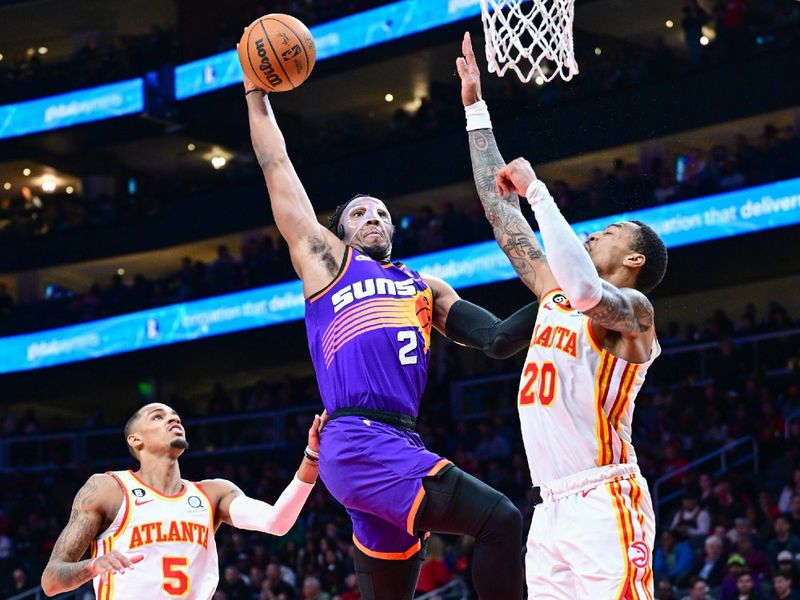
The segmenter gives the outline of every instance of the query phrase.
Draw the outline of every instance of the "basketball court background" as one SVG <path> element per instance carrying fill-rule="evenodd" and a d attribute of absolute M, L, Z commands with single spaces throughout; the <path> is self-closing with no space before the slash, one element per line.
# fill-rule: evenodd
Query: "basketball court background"
<path fill-rule="evenodd" d="M 798 332 L 800 152 L 798 140 L 798 3 L 793 0 L 700 2 L 706 17 L 684 2 L 576 1 L 575 50 L 580 72 L 570 82 L 522 83 L 509 72 L 501 79 L 486 71 L 479 3 L 468 0 L 380 2 L 105 2 L 8 1 L 0 5 L 0 539 L 0 598 L 36 590 L 38 578 L 76 490 L 90 472 L 129 467 L 121 432 L 123 420 L 141 403 L 159 399 L 182 411 L 192 447 L 183 465 L 186 478 L 218 474 L 238 482 L 248 493 L 272 500 L 288 479 L 304 446 L 303 432 L 320 403 L 307 352 L 295 279 L 269 213 L 263 182 L 252 154 L 234 48 L 244 26 L 266 12 L 289 12 L 310 26 L 317 42 L 319 62 L 302 88 L 271 96 L 288 148 L 320 217 L 357 192 L 384 198 L 398 226 L 395 255 L 453 281 L 461 294 L 505 316 L 530 298 L 497 251 L 473 189 L 455 62 L 464 30 L 473 32 L 483 87 L 503 156 L 529 158 L 572 223 L 594 224 L 633 211 L 646 211 L 673 240 L 667 277 L 654 297 L 665 354 L 656 364 L 634 419 L 634 442 L 658 506 L 659 533 L 675 529 L 690 568 L 678 573 L 655 573 L 683 593 L 703 567 L 706 532 L 688 531 L 675 512 L 695 495 L 726 539 L 719 573 L 704 578 L 719 598 L 742 532 L 766 558 L 743 557 L 768 591 L 779 565 L 774 522 L 781 512 L 800 523 L 793 476 L 799 436 Z M 507 494 L 530 516 L 529 482 L 513 404 L 522 357 L 498 363 L 436 338 L 421 431 L 428 445 Z M 220 530 L 221 599 L 244 587 L 257 596 L 270 564 L 280 565 L 288 586 L 301 591 L 306 578 L 317 578 L 323 591 L 346 598 L 351 567 L 348 521 L 320 484 L 295 530 L 281 540 Z M 442 558 L 455 598 L 468 594 L 469 544 L 446 538 Z M 662 557 L 676 553 L 659 540 Z"/>

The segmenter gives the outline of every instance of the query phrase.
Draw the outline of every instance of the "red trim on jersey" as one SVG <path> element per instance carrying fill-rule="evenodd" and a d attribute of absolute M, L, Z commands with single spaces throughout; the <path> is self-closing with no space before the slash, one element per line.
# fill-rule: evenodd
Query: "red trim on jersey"
<path fill-rule="evenodd" d="M 603 346 L 597 338 L 592 326 L 592 319 L 588 317 L 586 324 L 586 328 L 590 343 L 595 351 L 602 352 Z"/>
<path fill-rule="evenodd" d="M 118 528 L 111 536 L 112 539 L 116 539 L 124 530 L 127 525 L 131 512 L 129 494 L 127 488 L 119 477 L 114 472 L 108 472 L 115 479 L 122 489 L 124 497 L 125 507 L 122 519 Z"/>

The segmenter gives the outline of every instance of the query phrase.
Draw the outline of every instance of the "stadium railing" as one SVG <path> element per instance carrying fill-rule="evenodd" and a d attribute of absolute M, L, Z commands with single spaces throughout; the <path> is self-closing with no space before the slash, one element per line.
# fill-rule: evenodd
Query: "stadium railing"
<path fill-rule="evenodd" d="M 16 436 L 0 439 L 0 471 L 30 472 L 83 465 L 100 465 L 125 463 L 130 459 L 122 439 L 122 426 L 89 430 Z M 319 405 L 313 404 L 277 410 L 241 413 L 232 415 L 184 419 L 183 423 L 193 447 L 192 457 L 244 453 L 283 447 L 286 443 L 285 434 L 288 419 L 303 413 L 312 414 L 320 410 Z"/>
<path fill-rule="evenodd" d="M 466 600 L 469 598 L 467 585 L 462 580 L 457 578 L 445 585 L 437 589 L 419 596 L 415 596 L 415 600 L 433 600 L 437 599 L 444 600 Z"/>
<path fill-rule="evenodd" d="M 719 460 L 719 467 L 713 472 L 713 476 L 719 476 L 734 468 L 752 463 L 753 474 L 758 474 L 759 468 L 759 449 L 757 441 L 751 436 L 744 436 L 731 442 L 716 450 L 712 451 L 680 468 L 669 471 L 654 482 L 653 487 L 653 500 L 657 522 L 659 518 L 660 509 L 683 494 L 683 490 L 680 486 L 678 480 L 682 475 L 714 461 Z M 671 482 L 678 483 L 678 488 L 662 494 L 662 487 Z"/>

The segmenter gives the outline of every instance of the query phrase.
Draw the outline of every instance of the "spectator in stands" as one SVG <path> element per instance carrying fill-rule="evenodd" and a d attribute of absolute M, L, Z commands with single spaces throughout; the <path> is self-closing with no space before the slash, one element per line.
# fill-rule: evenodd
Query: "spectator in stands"
<path fill-rule="evenodd" d="M 444 560 L 444 542 L 440 536 L 434 534 L 429 538 L 426 558 L 422 565 L 416 589 L 416 593 L 425 593 L 430 592 L 448 583 L 453 578 Z"/>
<path fill-rule="evenodd" d="M 693 491 L 687 491 L 683 496 L 681 503 L 681 509 L 674 515 L 670 529 L 681 527 L 685 535 L 693 537 L 705 537 L 709 533 L 711 526 L 711 518 L 708 512 L 699 505 L 699 500 L 697 492 Z"/>
<path fill-rule="evenodd" d="M 694 567 L 693 553 L 689 544 L 684 540 L 677 531 L 669 530 L 662 533 L 660 544 L 656 546 L 653 559 L 653 568 L 656 579 L 667 579 L 674 585 L 680 587 L 686 584 L 688 578 Z"/>
<path fill-rule="evenodd" d="M 800 493 L 792 495 L 790 502 L 789 511 L 786 516 L 791 521 L 792 532 L 796 535 L 800 536 Z"/>
<path fill-rule="evenodd" d="M 3 595 L 7 598 L 29 590 L 33 585 L 29 582 L 29 577 L 23 568 L 15 568 L 12 573 L 11 580 L 3 591 Z"/>
<path fill-rule="evenodd" d="M 678 600 L 675 588 L 668 580 L 657 581 L 655 593 L 655 600 Z"/>
<path fill-rule="evenodd" d="M 266 576 L 261 585 L 262 596 L 265 592 L 277 598 L 283 594 L 287 600 L 294 600 L 297 596 L 295 590 L 287 583 L 282 579 L 280 565 L 272 561 L 266 568 Z"/>
<path fill-rule="evenodd" d="M 783 574 L 778 574 L 773 577 L 774 598 L 777 600 L 800 600 L 800 593 L 794 590 L 791 579 Z"/>
<path fill-rule="evenodd" d="M 330 594 L 321 591 L 321 584 L 318 578 L 311 576 L 304 580 L 302 591 L 302 600 L 331 600 Z"/>
<path fill-rule="evenodd" d="M 253 591 L 248 584 L 248 580 L 242 575 L 239 569 L 236 565 L 232 564 L 225 568 L 223 580 L 219 583 L 219 589 L 225 593 L 227 600 L 251 600 L 253 595 Z"/>
<path fill-rule="evenodd" d="M 357 577 L 353 572 L 345 578 L 345 590 L 339 595 L 339 600 L 361 600 L 361 596 L 357 581 Z"/>
<path fill-rule="evenodd" d="M 792 558 L 796 555 L 800 554 L 800 538 L 791 532 L 791 521 L 785 516 L 780 516 L 775 519 L 773 527 L 776 536 L 767 543 L 767 552 L 772 565 L 776 566 L 779 560 L 779 555 L 783 552 L 787 551 Z"/>
<path fill-rule="evenodd" d="M 745 571 L 740 573 L 736 580 L 736 592 L 737 590 L 736 600 L 764 600 L 760 590 L 755 587 L 752 575 L 749 572 Z"/>
<path fill-rule="evenodd" d="M 706 582 L 701 579 L 694 578 L 689 581 L 688 590 L 689 593 L 681 600 L 713 600 L 709 594 L 709 588 Z"/>
<path fill-rule="evenodd" d="M 745 573 L 749 573 L 746 567 L 745 559 L 740 555 L 735 553 L 730 555 L 727 561 L 728 571 L 723 578 L 721 589 L 721 600 L 736 600 L 738 597 L 738 590 L 737 583 L 739 576 Z M 751 573 L 751 578 L 754 580 L 756 588 L 760 588 L 762 579 L 759 577 L 754 577 Z"/>
<path fill-rule="evenodd" d="M 699 3 L 697 0 L 685 0 L 683 8 L 683 19 L 682 23 L 686 48 L 690 59 L 693 65 L 698 65 L 702 60 L 700 39 L 702 34 L 702 28 L 709 20 L 708 14 Z"/>
<path fill-rule="evenodd" d="M 752 535 L 741 535 L 735 545 L 737 554 L 743 557 L 746 563 L 748 569 L 754 576 L 768 579 L 770 574 L 770 564 L 766 552 L 756 547 L 754 543 Z"/>
<path fill-rule="evenodd" d="M 719 586 L 722 582 L 725 569 L 725 561 L 723 557 L 723 544 L 721 540 L 715 536 L 709 536 L 704 543 L 704 554 L 703 561 L 695 572 L 696 577 L 704 581 L 713 588 Z"/>
<path fill-rule="evenodd" d="M 785 576 L 791 580 L 794 589 L 797 589 L 800 584 L 800 579 L 797 568 L 795 566 L 795 556 L 789 550 L 783 550 L 778 554 L 777 561 L 777 568 L 775 574 L 780 574 Z"/>

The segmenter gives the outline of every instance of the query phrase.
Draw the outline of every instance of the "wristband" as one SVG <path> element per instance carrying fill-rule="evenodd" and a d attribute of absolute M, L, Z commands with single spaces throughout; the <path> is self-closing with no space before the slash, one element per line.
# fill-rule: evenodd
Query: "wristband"
<path fill-rule="evenodd" d="M 472 131 L 480 129 L 492 129 L 492 126 L 488 109 L 486 102 L 481 100 L 464 108 L 467 122 L 466 131 Z"/>
<path fill-rule="evenodd" d="M 246 92 L 245 91 L 245 96 L 246 96 L 252 93 L 260 93 L 264 94 L 263 90 L 258 89 L 254 89 Z"/>
<path fill-rule="evenodd" d="M 304 451 L 304 456 L 308 459 L 313 462 L 318 462 L 319 460 L 319 453 L 315 451 L 314 451 L 307 446 L 305 450 Z"/>
<path fill-rule="evenodd" d="M 540 180 L 534 179 L 529 185 L 526 191 L 525 196 L 532 209 L 534 209 L 542 203 L 548 200 L 553 202 L 553 199 L 544 183 Z"/>

